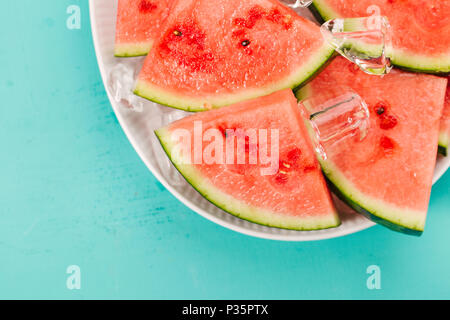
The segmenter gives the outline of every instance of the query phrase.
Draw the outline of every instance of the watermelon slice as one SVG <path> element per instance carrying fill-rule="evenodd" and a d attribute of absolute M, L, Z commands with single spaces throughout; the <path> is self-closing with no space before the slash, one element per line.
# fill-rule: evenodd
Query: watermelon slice
<path fill-rule="evenodd" d="M 450 77 L 449 79 L 446 94 L 445 102 L 443 111 L 443 115 L 441 121 L 441 128 L 439 138 L 439 152 L 443 154 L 445 156 L 447 156 L 449 152 L 448 151 L 450 140 Z"/>
<path fill-rule="evenodd" d="M 267 96 L 244 102 L 222 109 L 196 114 L 178 121 L 156 132 L 164 149 L 176 167 L 191 185 L 212 203 L 237 217 L 267 226 L 298 230 L 312 230 L 336 227 L 340 222 L 332 203 L 326 183 L 323 177 L 306 130 L 299 113 L 296 99 L 291 90 L 286 89 Z M 216 134 L 213 139 L 222 143 L 213 153 L 217 156 L 223 149 L 223 155 L 214 161 L 208 161 L 206 156 L 195 161 L 195 153 L 202 155 L 210 154 L 210 142 L 206 144 L 208 132 L 215 128 Z M 249 129 L 259 131 L 266 128 L 265 143 L 260 132 L 256 140 L 250 139 Z M 267 150 L 263 153 L 271 156 L 276 166 L 265 164 L 261 160 L 261 150 Z M 248 134 L 241 144 L 241 150 L 236 142 L 242 131 Z M 192 146 L 185 153 L 176 151 L 179 144 Z M 239 163 L 237 159 L 238 150 L 242 151 L 247 160 Z M 250 162 L 250 156 L 254 151 L 258 156 L 258 161 Z M 224 147 L 231 142 L 233 146 L 228 150 L 233 150 L 235 157 Z M 196 147 L 197 138 L 203 139 L 203 146 Z M 273 168 L 272 172 L 263 173 L 262 169 Z M 274 138 L 273 130 L 278 132 L 279 140 Z M 188 136 L 179 134 L 180 130 Z M 226 156 L 233 160 L 227 162 Z M 236 130 L 232 134 L 229 130 Z M 195 129 L 200 124 L 201 128 Z"/>
<path fill-rule="evenodd" d="M 314 75 L 334 53 L 333 49 L 325 43 L 318 26 L 299 16 L 291 9 L 274 0 L 215 0 L 178 0 L 167 20 L 166 27 L 162 37 L 155 45 L 147 57 L 137 82 L 135 93 L 143 97 L 168 106 L 191 111 L 202 111 L 265 95 L 286 88 L 293 88 L 303 83 Z"/>
<path fill-rule="evenodd" d="M 161 35 L 161 27 L 168 15 L 174 0 L 119 0 L 118 5 L 115 47 L 114 52 L 116 57 L 130 57 L 146 55 L 150 50 L 154 41 Z"/>
<path fill-rule="evenodd" d="M 395 70 L 383 77 L 375 77 L 366 74 L 346 59 L 338 57 L 316 78 L 296 93 L 299 99 L 326 91 L 329 87 L 338 85 L 351 87 L 355 91 L 366 101 L 370 110 L 370 124 L 366 138 L 361 141 L 355 137 L 327 147 L 328 160 L 320 159 L 323 171 L 340 197 L 358 211 L 364 214 L 376 222 L 405 233 L 419 235 L 424 229 L 436 159 L 439 125 L 446 87 L 446 79 L 430 75 L 409 73 Z"/>
<path fill-rule="evenodd" d="M 393 43 L 392 63 L 403 68 L 415 71 L 431 73 L 450 73 L 450 1 L 435 0 L 319 0 L 314 0 L 311 9 L 322 21 L 340 17 L 350 18 L 355 17 L 364 17 L 379 13 L 388 18 L 392 29 Z"/>

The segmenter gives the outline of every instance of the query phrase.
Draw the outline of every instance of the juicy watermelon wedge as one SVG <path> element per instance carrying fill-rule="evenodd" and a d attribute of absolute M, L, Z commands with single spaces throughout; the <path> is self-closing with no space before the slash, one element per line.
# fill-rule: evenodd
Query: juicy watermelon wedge
<path fill-rule="evenodd" d="M 162 25 L 169 13 L 172 4 L 175 0 L 119 0 L 118 5 L 115 46 L 114 51 L 116 57 L 130 57 L 146 55 L 150 50 L 154 41 L 161 35 L 161 31 Z"/>
<path fill-rule="evenodd" d="M 346 0 L 315 0 L 310 8 L 320 20 L 327 20 L 338 18 L 366 17 L 375 14 L 380 14 L 387 17 L 392 28 L 393 44 L 392 63 L 397 66 L 409 70 L 430 73 L 450 73 L 450 1 L 434 0 Z"/>
<path fill-rule="evenodd" d="M 439 152 L 445 156 L 449 154 L 448 148 L 449 150 L 450 136 L 450 80 L 448 83 L 446 94 L 445 102 L 443 111 L 443 115 L 441 121 L 441 126 L 439 138 Z"/>
<path fill-rule="evenodd" d="M 269 95 L 221 109 L 197 114 L 178 121 L 156 132 L 164 149 L 178 170 L 194 188 L 212 203 L 237 217 L 267 226 L 297 230 L 312 230 L 329 228 L 338 226 L 340 222 L 331 200 L 329 192 L 298 109 L 297 102 L 291 90 L 284 90 Z M 273 171 L 263 175 L 261 169 L 268 168 L 268 164 L 262 164 L 259 152 L 263 147 L 260 133 L 257 140 L 245 140 L 246 163 L 238 164 L 237 160 L 226 163 L 225 156 L 213 163 L 203 156 L 202 161 L 195 160 L 195 153 L 204 155 L 208 152 L 210 143 L 205 143 L 207 134 L 211 129 L 215 129 L 219 136 L 214 138 L 223 142 L 222 147 L 214 151 L 216 156 L 220 150 L 225 150 L 225 145 L 236 138 L 226 130 L 267 130 L 267 151 L 276 145 L 279 151 L 277 159 L 273 158 L 277 165 Z M 257 163 L 249 161 L 250 150 L 254 150 L 259 154 Z M 199 136 L 198 131 L 202 134 L 199 139 L 204 138 L 203 146 L 197 148 L 194 143 Z M 176 151 L 180 145 L 190 145 L 189 152 Z M 279 140 L 274 139 L 273 129 L 278 132 Z M 238 155 L 238 143 L 235 143 L 233 151 Z M 200 122 L 201 130 L 195 129 Z M 270 151 L 271 157 L 277 153 Z"/>
<path fill-rule="evenodd" d="M 293 88 L 303 83 L 312 77 L 334 53 L 333 49 L 324 42 L 319 27 L 313 23 L 297 15 L 294 11 L 275 0 L 215 0 L 178 0 L 167 20 L 162 38 L 157 42 L 147 57 L 137 82 L 135 93 L 143 97 L 161 104 L 189 111 L 203 111 L 266 95 L 285 88 Z"/>
<path fill-rule="evenodd" d="M 327 148 L 327 160 L 320 159 L 323 171 L 338 195 L 355 209 L 376 222 L 395 230 L 410 234 L 420 235 L 424 229 L 436 159 L 439 125 L 446 87 L 446 79 L 430 75 L 408 73 L 396 70 L 383 77 L 376 77 L 366 74 L 342 57 L 338 57 L 317 77 L 296 93 L 299 99 L 326 91 L 330 87 L 338 85 L 350 87 L 366 101 L 370 110 L 370 124 L 366 138 L 361 141 L 357 138 L 344 140 Z"/>

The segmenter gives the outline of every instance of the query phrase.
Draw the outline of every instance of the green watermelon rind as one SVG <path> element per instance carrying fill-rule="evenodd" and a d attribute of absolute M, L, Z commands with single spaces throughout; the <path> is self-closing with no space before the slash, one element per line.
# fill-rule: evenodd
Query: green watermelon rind
<path fill-rule="evenodd" d="M 448 133 L 446 132 L 440 132 L 439 136 L 438 151 L 441 154 L 445 156 L 447 156 L 449 153 L 449 149 L 450 137 Z"/>
<path fill-rule="evenodd" d="M 424 226 L 417 226 L 412 228 L 401 225 L 393 219 L 386 218 L 389 215 L 383 215 L 377 214 L 376 210 L 372 211 L 372 212 L 361 206 L 359 201 L 353 199 L 351 195 L 345 193 L 334 183 L 326 176 L 326 179 L 333 193 L 337 195 L 337 197 L 349 205 L 350 207 L 370 220 L 374 222 L 390 229 L 398 232 L 415 236 L 421 236 L 423 233 Z"/>
<path fill-rule="evenodd" d="M 336 212 L 325 213 L 323 218 L 311 217 L 307 219 L 279 215 L 256 207 L 252 207 L 226 194 L 207 181 L 194 166 L 182 163 L 173 158 L 171 152 L 174 146 L 170 138 L 170 134 L 166 127 L 155 131 L 155 133 L 161 144 L 165 152 L 175 167 L 191 186 L 200 193 L 203 197 L 216 206 L 226 212 L 241 219 L 264 226 L 290 230 L 305 231 L 323 230 L 338 227 L 341 223 L 339 218 Z"/>
<path fill-rule="evenodd" d="M 114 56 L 119 58 L 144 56 L 148 54 L 148 53 L 151 49 L 153 42 L 145 42 L 141 43 L 137 43 L 121 44 L 116 43 L 114 49 Z"/>
<path fill-rule="evenodd" d="M 343 174 L 330 160 L 325 160 L 318 155 L 319 162 L 330 187 L 337 196 L 356 211 L 371 220 L 379 224 L 399 232 L 412 235 L 419 236 L 423 233 L 425 225 L 426 215 L 426 211 L 422 212 L 408 209 L 399 208 L 389 204 L 379 199 L 376 199 L 364 194 L 351 182 Z M 296 92 L 296 98 L 300 101 L 311 95 L 310 87 L 306 86 Z M 305 123 L 311 135 L 311 128 L 309 123 Z"/>
<path fill-rule="evenodd" d="M 439 75 L 448 75 L 450 72 L 450 55 L 445 55 L 438 57 L 421 56 L 405 52 L 406 51 L 398 50 L 393 50 L 391 60 L 392 64 L 401 69 L 409 71 L 434 74 Z M 315 0 L 309 7 L 310 10 L 317 19 L 321 22 L 340 17 L 336 12 L 335 12 L 326 4 L 326 0 Z"/>
<path fill-rule="evenodd" d="M 320 72 L 327 63 L 335 54 L 334 49 L 326 43 L 315 52 L 312 53 L 310 59 L 304 62 L 302 66 L 288 77 L 275 83 L 272 83 L 265 87 L 243 90 L 238 93 L 233 93 L 226 95 L 217 95 L 209 97 L 197 98 L 191 96 L 177 95 L 176 91 L 169 91 L 153 85 L 143 80 L 138 80 L 135 87 L 134 93 L 139 96 L 162 105 L 186 111 L 195 112 L 203 111 L 222 107 L 243 101 L 267 95 L 280 90 L 289 88 L 294 89 L 308 82 L 319 72 Z"/>
<path fill-rule="evenodd" d="M 373 198 L 364 194 L 360 191 L 349 181 L 344 176 L 330 161 L 319 159 L 324 174 L 329 182 L 331 187 L 336 195 L 359 213 L 375 222 L 393 230 L 407 234 L 419 236 L 423 233 L 425 226 L 426 212 L 417 211 L 404 208 L 399 208 L 391 205 L 381 200 Z"/>

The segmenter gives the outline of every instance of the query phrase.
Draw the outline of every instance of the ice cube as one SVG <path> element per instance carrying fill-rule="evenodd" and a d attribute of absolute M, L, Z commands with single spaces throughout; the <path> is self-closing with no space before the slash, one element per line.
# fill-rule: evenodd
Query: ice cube
<path fill-rule="evenodd" d="M 116 102 L 130 110 L 142 113 L 144 105 L 144 100 L 133 93 L 135 83 L 137 75 L 137 70 L 140 70 L 139 65 L 142 64 L 142 58 L 138 58 L 136 59 L 128 59 L 124 60 L 122 59 L 112 68 L 108 77 L 108 90 Z"/>
<path fill-rule="evenodd" d="M 309 6 L 314 1 L 312 0 L 283 0 L 283 2 L 287 4 L 289 7 L 294 8 L 301 8 L 299 7 L 305 8 Z"/>
<path fill-rule="evenodd" d="M 370 114 L 366 103 L 360 96 L 349 87 L 337 86 L 326 91 L 316 94 L 301 101 L 299 105 L 302 115 L 307 125 L 310 130 L 310 134 L 317 154 L 325 160 L 328 158 L 327 150 L 327 146 L 337 144 L 351 137 L 355 138 L 361 141 L 366 137 L 368 129 Z"/>
<path fill-rule="evenodd" d="M 364 72 L 374 75 L 383 75 L 389 73 L 392 68 L 391 62 L 392 54 L 392 49 L 391 40 L 392 38 L 390 25 L 386 17 L 380 16 L 372 16 L 361 18 L 339 18 L 327 21 L 320 27 L 325 40 L 333 46 L 337 52 L 360 67 Z"/>

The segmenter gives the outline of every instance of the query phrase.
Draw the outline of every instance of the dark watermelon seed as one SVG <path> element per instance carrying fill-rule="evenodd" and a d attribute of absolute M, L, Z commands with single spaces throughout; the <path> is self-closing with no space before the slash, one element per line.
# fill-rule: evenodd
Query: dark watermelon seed
<path fill-rule="evenodd" d="M 179 30 L 174 30 L 173 34 L 176 36 L 182 36 L 182 32 Z"/>
<path fill-rule="evenodd" d="M 376 107 L 376 112 L 378 115 L 382 115 L 385 111 L 384 107 L 378 107 L 377 109 Z"/>
<path fill-rule="evenodd" d="M 250 43 L 250 41 L 248 40 L 243 40 L 241 43 L 241 44 L 243 47 L 247 47 Z"/>
<path fill-rule="evenodd" d="M 377 103 L 374 109 L 377 114 L 378 115 L 382 115 L 387 112 L 389 107 L 388 103 L 384 102 L 385 101 L 381 101 Z"/>

